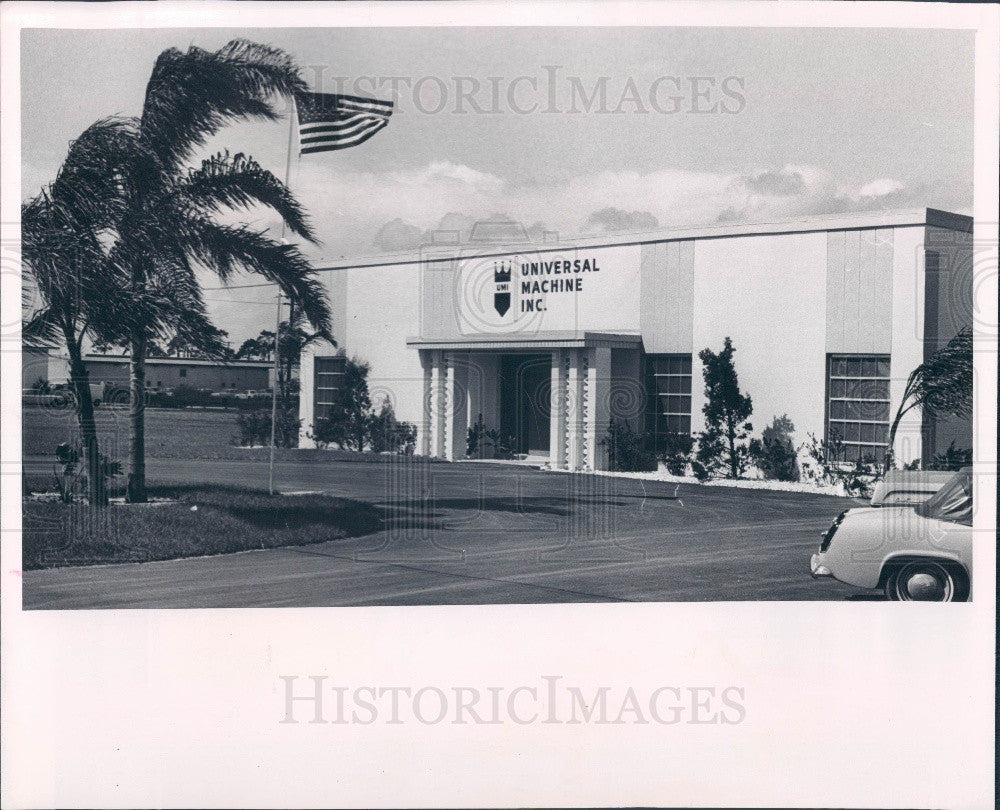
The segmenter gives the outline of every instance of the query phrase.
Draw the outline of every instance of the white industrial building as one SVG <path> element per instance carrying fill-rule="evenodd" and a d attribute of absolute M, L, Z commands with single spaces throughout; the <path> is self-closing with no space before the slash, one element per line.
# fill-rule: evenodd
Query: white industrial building
<path fill-rule="evenodd" d="M 881 452 L 910 371 L 972 320 L 972 219 L 933 208 L 617 235 L 538 244 L 470 239 L 462 244 L 433 244 L 413 256 L 396 254 L 322 266 L 334 310 L 334 331 L 339 347 L 313 348 L 302 356 L 301 445 L 310 447 L 312 427 L 333 400 L 343 366 L 338 350 L 369 363 L 372 402 L 391 397 L 398 417 L 418 424 L 418 453 L 448 459 L 464 457 L 467 429 L 481 413 L 485 424 L 513 437 L 521 453 L 560 469 L 600 469 L 606 465 L 605 436 L 610 419 L 628 420 L 632 427 L 647 432 L 697 432 L 703 427 L 700 349 L 720 350 L 727 335 L 733 340 L 741 390 L 753 397 L 753 422 L 758 429 L 784 413 L 794 422 L 797 442 L 836 430 L 853 453 Z M 901 424 L 894 451 L 901 461 L 930 457 L 948 446 L 972 447 L 971 421 L 936 424 L 912 410 Z"/>

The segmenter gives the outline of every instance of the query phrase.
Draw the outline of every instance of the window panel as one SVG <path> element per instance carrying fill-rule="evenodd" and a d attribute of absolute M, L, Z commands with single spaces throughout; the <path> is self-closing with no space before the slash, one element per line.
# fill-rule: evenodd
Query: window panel
<path fill-rule="evenodd" d="M 646 381 L 648 397 L 649 428 L 659 435 L 674 432 L 691 433 L 691 398 L 692 384 L 691 375 L 692 359 L 690 355 L 646 355 Z"/>
<path fill-rule="evenodd" d="M 885 356 L 872 356 L 831 355 L 828 359 L 827 439 L 839 438 L 843 444 L 843 461 L 851 461 L 866 457 L 878 458 L 883 454 L 888 438 L 888 425 L 890 417 L 890 359 Z"/>
<path fill-rule="evenodd" d="M 328 417 L 337 400 L 337 395 L 343 380 L 346 360 L 342 357 L 315 357 L 314 362 L 314 419 L 320 419 Z"/>

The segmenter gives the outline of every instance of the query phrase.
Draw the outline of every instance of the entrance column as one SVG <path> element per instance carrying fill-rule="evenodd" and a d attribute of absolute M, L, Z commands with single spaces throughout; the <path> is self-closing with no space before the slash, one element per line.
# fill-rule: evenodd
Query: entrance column
<path fill-rule="evenodd" d="M 585 400 L 584 383 L 586 376 L 584 349 L 567 349 L 565 353 L 564 365 L 566 380 L 566 468 L 574 471 L 584 468 L 584 416 Z"/>
<path fill-rule="evenodd" d="M 567 469 L 567 402 L 569 355 L 567 351 L 557 349 L 552 352 L 550 399 L 550 469 Z"/>
<path fill-rule="evenodd" d="M 429 407 L 430 413 L 429 450 L 428 455 L 439 458 L 444 457 L 445 445 L 447 393 L 446 382 L 446 371 L 444 365 L 444 353 L 440 350 L 431 350 L 431 354 Z"/>
<path fill-rule="evenodd" d="M 431 405 L 433 386 L 432 378 L 433 356 L 434 352 L 422 349 L 418 351 L 423 374 L 422 385 L 422 418 L 418 440 L 417 455 L 428 456 L 432 455 L 431 428 L 433 413 Z"/>
<path fill-rule="evenodd" d="M 583 469 L 596 470 L 608 469 L 608 449 L 605 441 L 610 418 L 611 370 L 611 348 L 595 348 L 582 350 L 585 371 L 584 382 L 584 458 Z"/>
<path fill-rule="evenodd" d="M 456 352 L 448 351 L 443 353 L 444 392 L 445 390 L 443 419 L 445 423 L 443 443 L 443 457 L 449 461 L 465 456 L 466 446 L 469 368 L 466 356 L 457 356 Z"/>

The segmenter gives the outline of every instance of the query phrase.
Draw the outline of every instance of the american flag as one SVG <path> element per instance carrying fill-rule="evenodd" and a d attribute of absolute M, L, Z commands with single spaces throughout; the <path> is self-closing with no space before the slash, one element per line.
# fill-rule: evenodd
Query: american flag
<path fill-rule="evenodd" d="M 299 124 L 300 155 L 310 153 L 348 148 L 364 142 L 386 126 L 393 111 L 393 102 L 353 96 L 302 92 L 295 95 Z"/>

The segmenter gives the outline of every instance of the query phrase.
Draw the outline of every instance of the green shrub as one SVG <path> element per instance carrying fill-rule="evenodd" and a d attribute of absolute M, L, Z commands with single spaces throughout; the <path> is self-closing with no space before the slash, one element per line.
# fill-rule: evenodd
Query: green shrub
<path fill-rule="evenodd" d="M 509 460 L 515 457 L 517 451 L 516 438 L 510 435 L 502 434 L 498 429 L 489 429 L 484 432 L 486 446 L 490 448 L 494 459 Z"/>
<path fill-rule="evenodd" d="M 972 464 L 972 449 L 955 448 L 954 439 L 945 451 L 934 455 L 928 467 L 928 470 L 957 471 Z"/>
<path fill-rule="evenodd" d="M 774 417 L 771 425 L 763 429 L 761 439 L 752 439 L 749 446 L 749 456 L 767 479 L 783 481 L 798 481 L 800 477 L 795 447 L 792 438 L 795 426 L 786 415 Z"/>
<path fill-rule="evenodd" d="M 648 449 L 642 435 L 634 431 L 627 420 L 619 421 L 612 419 L 609 424 L 607 435 L 601 442 L 607 447 L 608 459 L 608 469 L 614 471 L 655 471 L 658 467 L 656 456 L 652 451 Z"/>
<path fill-rule="evenodd" d="M 487 429 L 484 423 L 482 414 L 480 413 L 477 418 L 476 422 L 468 428 L 466 440 L 466 457 L 471 458 L 482 458 Z"/>
<path fill-rule="evenodd" d="M 252 410 L 242 410 L 236 414 L 236 422 L 239 433 L 238 439 L 240 446 L 261 446 L 270 444 L 271 428 L 271 412 L 263 409 L 254 409 Z"/>
<path fill-rule="evenodd" d="M 61 502 L 69 504 L 79 499 L 87 489 L 88 480 L 86 472 L 86 465 L 81 463 L 83 453 L 79 443 L 64 442 L 57 445 L 55 454 L 60 469 L 52 473 Z M 106 504 L 108 479 L 122 475 L 122 466 L 119 461 L 110 459 L 98 452 L 97 473 L 100 477 L 100 483 L 96 491 L 100 504 Z"/>
<path fill-rule="evenodd" d="M 672 432 L 656 436 L 654 447 L 654 451 L 657 458 L 663 461 L 669 472 L 674 475 L 684 475 L 691 460 L 691 456 L 694 444 L 694 438 L 689 434 Z"/>
<path fill-rule="evenodd" d="M 269 446 L 271 442 L 271 429 L 272 413 L 269 407 L 243 408 L 237 413 L 236 422 L 239 434 L 237 438 L 240 446 Z M 298 447 L 298 436 L 301 423 L 297 408 L 285 408 L 279 407 L 275 415 L 275 442 L 277 447 Z"/>
<path fill-rule="evenodd" d="M 373 451 L 379 453 L 387 452 L 408 455 L 412 455 L 414 451 L 416 442 L 416 426 L 409 422 L 397 420 L 394 411 L 390 398 L 385 396 L 379 414 L 371 413 L 369 421 L 369 440 Z"/>
<path fill-rule="evenodd" d="M 875 485 L 884 476 L 886 469 L 884 461 L 880 461 L 872 454 L 860 456 L 852 460 L 846 459 L 846 452 L 841 437 L 833 430 L 829 441 L 818 440 L 813 434 L 809 434 L 809 442 L 804 446 L 815 467 L 815 478 L 824 482 L 842 485 L 849 495 L 862 498 L 870 498 Z"/>

